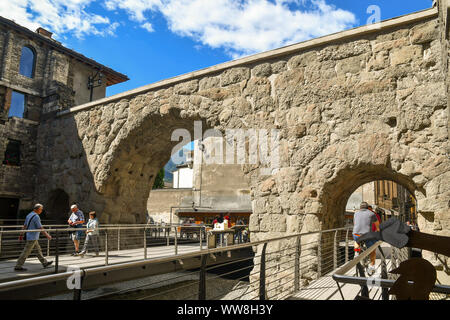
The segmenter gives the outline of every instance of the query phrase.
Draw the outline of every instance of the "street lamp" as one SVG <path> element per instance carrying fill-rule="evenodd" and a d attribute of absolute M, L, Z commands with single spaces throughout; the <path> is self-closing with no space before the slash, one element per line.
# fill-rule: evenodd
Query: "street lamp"
<path fill-rule="evenodd" d="M 93 76 L 89 76 L 88 78 L 88 82 L 87 87 L 89 91 L 90 89 L 90 101 L 92 101 L 93 97 L 93 90 L 94 88 L 102 85 L 102 79 L 104 75 L 101 73 L 101 69 L 97 71 L 97 73 Z"/>

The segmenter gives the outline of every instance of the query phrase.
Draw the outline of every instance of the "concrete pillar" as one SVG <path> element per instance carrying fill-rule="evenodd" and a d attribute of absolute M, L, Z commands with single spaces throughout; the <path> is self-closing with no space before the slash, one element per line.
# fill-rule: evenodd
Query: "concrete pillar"
<path fill-rule="evenodd" d="M 194 144 L 194 149 L 193 176 L 193 197 L 195 204 L 195 206 L 201 206 L 201 189 L 202 173 L 203 153 L 201 149 L 200 148 L 200 141 L 195 139 Z"/>

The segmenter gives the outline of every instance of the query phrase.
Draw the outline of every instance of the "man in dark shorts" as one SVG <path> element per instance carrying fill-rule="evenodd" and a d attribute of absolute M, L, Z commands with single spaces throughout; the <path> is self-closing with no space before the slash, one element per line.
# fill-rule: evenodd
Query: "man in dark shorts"
<path fill-rule="evenodd" d="M 376 231 L 380 231 L 379 226 L 379 222 L 376 216 L 373 212 L 368 209 L 369 206 L 367 202 L 362 202 L 360 205 L 360 210 L 355 213 L 354 218 L 353 237 L 355 241 L 355 253 L 359 253 L 360 248 L 356 241 L 359 237 L 371 231 L 372 224 L 375 224 Z M 371 263 L 368 269 L 369 277 L 375 273 L 375 268 L 376 252 L 375 250 L 371 252 L 370 257 Z M 365 243 L 367 248 L 371 248 L 370 247 L 377 242 L 374 240 L 366 240 Z"/>
<path fill-rule="evenodd" d="M 71 211 L 72 213 L 68 220 L 68 224 L 69 224 L 71 228 L 82 228 L 83 223 L 85 223 L 85 219 L 82 211 L 78 209 L 77 205 L 75 204 L 71 206 Z M 71 237 L 74 243 L 75 248 L 75 252 L 71 255 L 75 255 L 74 256 L 79 254 L 79 243 L 83 235 L 83 231 L 81 230 L 73 232 Z"/>

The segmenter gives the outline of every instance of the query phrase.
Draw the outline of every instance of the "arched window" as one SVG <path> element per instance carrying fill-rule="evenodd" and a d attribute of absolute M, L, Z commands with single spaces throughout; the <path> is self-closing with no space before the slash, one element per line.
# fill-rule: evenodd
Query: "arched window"
<path fill-rule="evenodd" d="M 34 75 L 35 63 L 36 55 L 34 49 L 30 48 L 31 47 L 24 46 L 22 49 L 20 61 L 20 71 L 19 69 L 20 74 L 33 79 Z"/>

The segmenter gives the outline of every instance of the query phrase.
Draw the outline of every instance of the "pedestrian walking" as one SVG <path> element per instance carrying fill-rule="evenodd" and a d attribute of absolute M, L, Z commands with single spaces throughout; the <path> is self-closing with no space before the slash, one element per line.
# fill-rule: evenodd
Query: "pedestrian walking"
<path fill-rule="evenodd" d="M 71 210 L 72 214 L 70 216 L 68 220 L 68 223 L 71 228 L 82 228 L 82 226 L 85 222 L 85 219 L 82 211 L 78 209 L 77 205 L 75 204 L 71 206 Z M 74 243 L 75 248 L 75 252 L 71 254 L 73 255 L 72 256 L 78 255 L 79 253 L 79 242 L 83 234 L 83 230 L 78 230 L 80 231 L 76 231 L 72 232 L 71 237 Z"/>
<path fill-rule="evenodd" d="M 36 248 L 37 256 L 39 260 L 43 266 L 45 268 L 53 263 L 53 261 L 47 261 L 44 257 L 40 246 L 38 242 L 39 238 L 40 232 L 25 232 L 25 238 L 26 242 L 25 247 L 22 252 L 17 261 L 14 271 L 26 271 L 27 269 L 22 267 L 29 255 L 30 255 L 34 248 Z M 41 221 L 39 216 L 43 210 L 43 204 L 36 204 L 33 209 L 26 217 L 24 225 L 22 230 L 36 230 L 40 229 L 50 241 L 52 237 L 46 232 L 42 226 Z"/>
<path fill-rule="evenodd" d="M 236 222 L 236 226 L 235 231 L 236 229 L 235 238 L 235 243 L 238 239 L 238 243 L 242 243 L 242 231 L 244 227 L 243 224 L 244 224 L 241 218 L 239 218 Z"/>
<path fill-rule="evenodd" d="M 375 225 L 376 231 L 380 231 L 379 226 L 380 224 L 374 212 L 370 211 L 368 208 L 369 206 L 367 202 L 361 202 L 360 206 L 360 210 L 356 211 L 354 217 L 353 237 L 355 241 L 355 245 L 354 250 L 355 250 L 355 254 L 359 254 L 360 250 L 360 247 L 356 241 L 361 236 L 371 231 L 372 226 L 373 222 Z M 369 266 L 368 271 L 369 277 L 375 273 L 375 269 L 376 251 L 372 251 L 370 254 L 370 258 L 371 262 Z M 377 242 L 374 240 L 366 240 L 365 243 L 367 248 L 369 248 Z"/>
<path fill-rule="evenodd" d="M 368 210 L 369 210 L 374 213 L 379 223 L 381 223 L 381 219 L 379 214 L 375 211 L 371 205 L 368 206 Z M 374 222 L 372 225 L 372 232 L 375 232 L 377 230 Z"/>
<path fill-rule="evenodd" d="M 89 244 L 91 243 L 94 249 L 95 255 L 98 256 L 99 254 L 99 238 L 98 240 L 99 234 L 98 227 L 99 225 L 97 217 L 96 219 L 96 215 L 95 211 L 91 211 L 90 213 L 89 211 L 89 220 L 86 227 L 87 228 L 86 232 L 86 236 L 83 248 L 79 255 L 84 256 L 87 251 Z"/>

